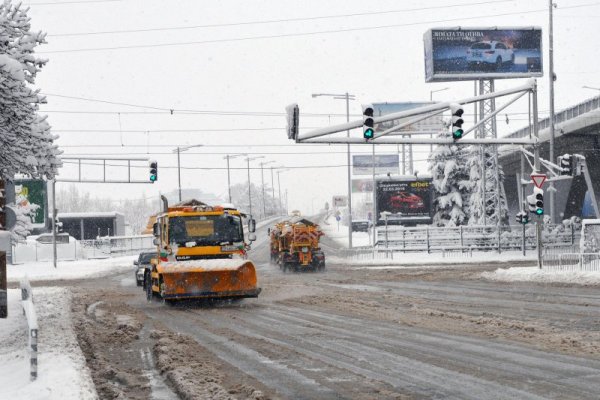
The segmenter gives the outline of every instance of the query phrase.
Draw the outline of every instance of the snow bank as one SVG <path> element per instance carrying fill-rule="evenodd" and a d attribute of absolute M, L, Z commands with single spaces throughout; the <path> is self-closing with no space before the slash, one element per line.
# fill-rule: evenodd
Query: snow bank
<path fill-rule="evenodd" d="M 34 298 L 40 329 L 38 340 L 38 380 L 31 382 L 29 378 L 29 354 L 26 348 L 27 341 L 26 322 L 21 310 L 20 289 L 8 289 L 9 318 L 0 320 L 0 384 L 2 393 L 0 397 L 13 400 L 34 400 L 41 399 L 80 400 L 97 399 L 97 394 L 83 355 L 76 340 L 72 324 L 70 310 L 70 292 L 63 288 L 34 288 Z"/>
<path fill-rule="evenodd" d="M 553 283 L 564 283 L 586 285 L 600 285 L 600 271 L 596 272 L 562 271 L 551 271 L 541 270 L 536 267 L 513 267 L 506 269 L 498 269 L 492 272 L 484 272 L 480 274 L 481 278 L 494 281 L 507 282 L 530 282 Z"/>
<path fill-rule="evenodd" d="M 132 271 L 132 277 L 134 269 L 133 260 L 137 259 L 137 256 L 125 256 L 113 258 L 97 260 L 83 260 L 59 262 L 56 270 L 50 262 L 34 262 L 7 266 L 7 274 L 8 282 L 19 282 L 21 278 L 27 276 L 30 281 L 49 280 L 58 280 L 88 278 L 99 277 L 118 272 Z"/>

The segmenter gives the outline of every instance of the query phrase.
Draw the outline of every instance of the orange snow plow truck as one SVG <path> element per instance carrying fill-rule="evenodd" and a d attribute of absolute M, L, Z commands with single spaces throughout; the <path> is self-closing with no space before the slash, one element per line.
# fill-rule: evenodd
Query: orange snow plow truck
<path fill-rule="evenodd" d="M 257 297 L 261 290 L 257 285 L 257 277 L 254 264 L 247 259 L 246 251 L 250 248 L 245 240 L 242 219 L 243 214 L 230 205 L 212 207 L 197 201 L 178 204 L 170 208 L 165 197 L 161 196 L 163 203 L 163 212 L 157 215 L 156 221 L 153 225 L 154 243 L 157 247 L 157 256 L 145 270 L 143 285 L 148 300 L 158 297 L 168 302 L 184 299 L 233 299 Z M 248 223 L 248 241 L 255 240 L 255 221 L 249 216 Z"/>
<path fill-rule="evenodd" d="M 319 226 L 308 220 L 304 219 L 299 216 L 294 216 L 288 220 L 278 223 L 269 230 L 271 261 L 277 263 L 284 272 L 291 270 L 297 271 L 304 270 L 324 271 L 325 267 L 325 256 L 319 245 L 319 238 L 324 235 Z"/>

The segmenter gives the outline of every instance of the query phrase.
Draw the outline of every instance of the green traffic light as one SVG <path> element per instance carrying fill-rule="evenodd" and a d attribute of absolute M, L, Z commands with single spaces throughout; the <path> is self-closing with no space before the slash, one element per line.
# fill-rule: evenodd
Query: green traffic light
<path fill-rule="evenodd" d="M 544 210 L 541 208 L 537 208 L 535 212 L 538 215 L 542 215 L 544 214 Z"/>
<path fill-rule="evenodd" d="M 150 180 L 151 182 L 155 182 L 157 180 L 157 176 L 155 175 L 150 175 Z"/>
<path fill-rule="evenodd" d="M 453 132 L 453 138 L 456 139 L 461 139 L 463 135 L 464 131 L 462 129 L 458 129 L 454 131 Z"/>
<path fill-rule="evenodd" d="M 364 132 L 364 138 L 367 139 L 372 139 L 374 135 L 374 130 L 371 128 L 367 128 Z"/>

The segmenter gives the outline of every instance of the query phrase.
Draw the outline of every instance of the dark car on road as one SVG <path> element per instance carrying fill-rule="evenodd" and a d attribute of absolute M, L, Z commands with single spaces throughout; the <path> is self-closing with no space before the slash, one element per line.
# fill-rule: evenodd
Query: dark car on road
<path fill-rule="evenodd" d="M 353 220 L 352 223 L 352 231 L 354 232 L 358 232 L 363 231 L 361 232 L 366 232 L 368 231 L 371 224 L 368 220 Z"/>
<path fill-rule="evenodd" d="M 132 263 L 136 266 L 135 273 L 135 278 L 138 287 L 143 285 L 145 267 L 150 266 L 152 258 L 155 258 L 157 254 L 156 252 L 144 252 L 140 253 L 138 259 Z"/>

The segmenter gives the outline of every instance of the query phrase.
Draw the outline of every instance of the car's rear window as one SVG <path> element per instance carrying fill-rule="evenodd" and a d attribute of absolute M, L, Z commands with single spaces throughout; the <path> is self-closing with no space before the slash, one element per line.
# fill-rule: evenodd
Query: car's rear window
<path fill-rule="evenodd" d="M 471 46 L 472 49 L 491 49 L 491 45 L 487 43 L 476 43 Z"/>

